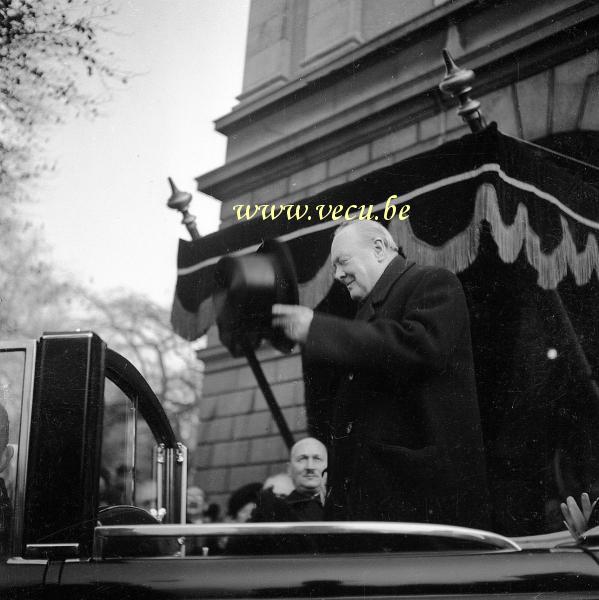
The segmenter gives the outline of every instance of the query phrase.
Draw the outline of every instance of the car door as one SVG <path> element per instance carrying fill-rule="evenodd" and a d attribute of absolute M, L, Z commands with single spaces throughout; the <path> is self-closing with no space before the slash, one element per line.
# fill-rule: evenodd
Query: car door
<path fill-rule="evenodd" d="M 76 579 L 66 569 L 62 581 L 65 598 L 240 598 L 415 598 L 515 598 L 522 600 L 542 597 L 577 599 L 599 597 L 599 566 L 582 548 L 568 542 L 562 547 L 522 549 L 511 540 L 497 535 L 458 527 L 400 523 L 279 523 L 275 524 L 156 525 L 97 528 L 94 559 L 82 565 Z M 227 542 L 218 553 L 189 557 L 177 552 L 140 556 L 126 554 L 129 548 L 138 548 L 142 540 L 154 538 L 159 533 L 174 540 L 227 536 Z M 126 539 L 137 541 L 137 546 L 127 544 Z M 230 543 L 243 540 L 252 544 Z"/>
<path fill-rule="evenodd" d="M 20 516 L 24 513 L 25 492 L 28 462 L 28 451 L 36 356 L 36 343 L 32 340 L 0 343 L 0 519 L 0 597 L 6 598 L 22 596 L 33 597 L 40 591 L 47 566 L 47 559 L 24 558 L 20 551 L 23 532 Z"/>
<path fill-rule="evenodd" d="M 107 348 L 103 341 L 91 332 L 45 334 L 39 341 L 1 346 L 0 380 L 12 422 L 21 427 L 11 427 L 10 440 L 18 449 L 14 462 L 16 469 L 15 483 L 9 486 L 11 498 L 10 544 L 4 553 L 0 574 L 0 597 L 54 597 L 65 569 L 76 579 L 79 566 L 91 558 L 94 530 L 100 518 L 105 523 L 140 522 L 179 522 L 184 513 L 186 461 L 186 449 L 178 443 L 157 398 L 134 366 L 125 358 Z M 113 467 L 115 478 L 105 477 Z"/>
<path fill-rule="evenodd" d="M 185 496 L 187 465 L 187 452 L 185 447 L 178 443 L 166 415 L 157 398 L 143 377 L 128 360 L 110 349 L 106 349 L 101 438 L 100 465 L 98 472 L 98 493 L 94 526 L 111 526 L 144 524 L 179 523 L 185 518 Z M 65 581 L 76 584 L 88 564 L 89 554 L 76 559 L 66 561 L 56 584 L 60 585 Z M 132 547 L 144 548 L 153 545 L 142 540 L 133 542 Z M 102 587 L 107 582 L 99 582 Z"/>

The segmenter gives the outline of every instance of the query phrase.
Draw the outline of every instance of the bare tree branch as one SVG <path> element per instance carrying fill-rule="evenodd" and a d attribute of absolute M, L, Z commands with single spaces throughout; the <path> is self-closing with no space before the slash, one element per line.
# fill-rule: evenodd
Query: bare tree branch
<path fill-rule="evenodd" d="M 82 75 L 95 78 L 106 86 L 106 82 L 125 82 L 130 75 L 115 68 L 115 55 L 102 47 L 97 33 L 109 30 L 100 23 L 115 14 L 110 2 L 99 3 L 95 0 L 0 0 L 0 112 L 2 116 L 0 134 L 0 195 L 12 201 L 26 196 L 23 183 L 43 170 L 47 166 L 39 161 L 36 148 L 42 145 L 43 128 L 47 125 L 63 121 L 69 108 L 74 114 L 98 115 L 99 99 L 81 89 Z M 16 155 L 19 160 L 11 160 Z"/>

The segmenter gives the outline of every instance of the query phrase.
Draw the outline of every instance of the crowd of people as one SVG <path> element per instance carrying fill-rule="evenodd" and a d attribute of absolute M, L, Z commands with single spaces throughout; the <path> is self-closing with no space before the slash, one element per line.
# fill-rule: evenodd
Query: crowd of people
<path fill-rule="evenodd" d="M 235 491 L 230 497 L 224 522 L 244 523 L 248 522 L 261 523 L 274 522 L 319 521 L 324 519 L 324 508 L 327 492 L 327 476 L 328 456 L 326 448 L 318 439 L 307 437 L 296 442 L 290 452 L 288 470 L 270 476 L 263 483 L 255 482 L 244 485 Z M 574 539 L 579 540 L 587 530 L 599 525 L 599 510 L 594 510 L 598 500 L 591 501 L 589 494 L 585 492 L 581 496 L 579 504 L 571 495 L 560 505 L 565 525 Z M 187 502 L 187 523 L 212 523 L 219 522 L 219 507 L 215 504 L 206 505 L 206 496 L 200 487 L 193 486 L 188 489 Z"/>
<path fill-rule="evenodd" d="M 324 519 L 324 505 L 326 490 L 327 451 L 325 445 L 315 438 L 307 437 L 296 442 L 290 451 L 288 469 L 270 476 L 263 482 L 254 482 L 244 485 L 232 493 L 227 504 L 227 513 L 221 520 L 217 504 L 207 504 L 205 493 L 197 486 L 192 486 L 188 489 L 187 500 L 187 523 L 204 523 L 225 522 L 232 523 L 265 522 L 319 521 Z"/>

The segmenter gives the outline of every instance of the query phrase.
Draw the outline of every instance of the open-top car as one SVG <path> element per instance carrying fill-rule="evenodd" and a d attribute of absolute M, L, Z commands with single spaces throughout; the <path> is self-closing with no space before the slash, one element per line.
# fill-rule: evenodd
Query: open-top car
<path fill-rule="evenodd" d="M 3 342 L 0 346 L 0 401 L 8 412 L 11 459 L 1 472 L 9 502 L 3 504 L 2 559 L 0 566 L 0 598 L 315 598 L 450 597 L 575 598 L 599 597 L 599 536 L 591 531 L 577 543 L 567 531 L 513 539 L 490 532 L 440 524 L 394 523 L 327 523 L 185 524 L 186 450 L 178 441 L 156 396 L 134 366 L 91 332 L 45 334 L 38 341 Z M 118 480 L 111 480 L 106 472 L 118 473 Z"/>

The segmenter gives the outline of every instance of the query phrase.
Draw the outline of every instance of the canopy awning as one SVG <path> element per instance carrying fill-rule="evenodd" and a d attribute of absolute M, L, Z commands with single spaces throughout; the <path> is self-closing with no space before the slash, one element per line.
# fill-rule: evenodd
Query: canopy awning
<path fill-rule="evenodd" d="M 589 181 L 596 181 L 596 173 L 591 174 L 572 161 L 503 134 L 492 124 L 482 132 L 469 135 L 337 187 L 298 203 L 303 219 L 291 218 L 284 212 L 276 218 L 255 217 L 194 241 L 180 240 L 178 256 L 178 276 L 171 323 L 178 334 L 190 340 L 201 337 L 215 321 L 212 299 L 215 265 L 223 255 L 255 252 L 263 239 L 278 238 L 288 244 L 295 263 L 300 289 L 300 302 L 311 307 L 317 306 L 327 294 L 333 282 L 329 253 L 332 232 L 341 222 L 326 214 L 329 206 L 364 207 L 362 214 L 372 205 L 372 215 L 389 229 L 408 257 L 421 264 L 438 265 L 458 273 L 468 268 L 478 255 L 482 221 L 488 222 L 501 259 L 507 263 L 514 262 L 522 251 L 537 273 L 539 287 L 553 290 L 570 270 L 579 286 L 588 283 L 594 270 L 599 275 L 599 189 Z M 410 204 L 409 219 L 390 218 L 391 208 L 385 213 L 386 206 L 398 208 Z"/>

